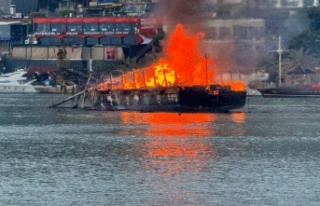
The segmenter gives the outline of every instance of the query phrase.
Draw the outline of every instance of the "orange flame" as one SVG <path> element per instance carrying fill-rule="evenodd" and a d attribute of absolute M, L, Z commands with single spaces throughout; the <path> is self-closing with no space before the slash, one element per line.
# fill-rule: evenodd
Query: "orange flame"
<path fill-rule="evenodd" d="M 177 85 L 182 86 L 192 86 L 197 85 L 202 86 L 206 86 L 210 84 L 215 84 L 215 70 L 216 64 L 214 59 L 199 51 L 198 47 L 200 39 L 205 35 L 201 32 L 194 35 L 188 35 L 181 24 L 178 24 L 169 38 L 164 50 L 166 57 L 160 59 L 147 68 L 140 69 L 130 72 L 123 73 L 122 79 L 126 80 L 121 83 L 113 79 L 112 86 L 111 85 L 110 80 L 97 86 L 96 90 L 121 89 L 137 89 L 146 87 L 150 88 L 159 86 L 166 87 Z M 230 86 L 231 90 L 236 91 L 245 91 L 245 84 L 241 81 L 235 81 L 231 80 L 228 82 L 221 82 L 221 86 Z M 211 68 L 207 68 L 209 64 Z"/>

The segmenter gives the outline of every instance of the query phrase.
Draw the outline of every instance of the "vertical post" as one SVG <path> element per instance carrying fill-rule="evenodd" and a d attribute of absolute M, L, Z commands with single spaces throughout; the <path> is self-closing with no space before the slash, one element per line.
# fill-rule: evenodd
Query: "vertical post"
<path fill-rule="evenodd" d="M 146 80 L 145 71 L 141 71 L 143 72 L 143 76 L 144 86 L 147 87 Z"/>
<path fill-rule="evenodd" d="M 206 81 L 206 88 L 208 85 L 208 73 L 207 60 L 207 55 L 208 54 L 204 53 L 205 61 L 205 67 Z"/>
<path fill-rule="evenodd" d="M 167 84 L 166 74 L 164 70 L 165 69 L 162 69 L 165 83 L 165 87 L 169 86 Z"/>
<path fill-rule="evenodd" d="M 123 86 L 124 84 L 124 89 L 127 89 L 126 83 L 127 77 L 127 72 L 124 72 L 123 75 L 123 79 L 124 81 Z"/>
<path fill-rule="evenodd" d="M 278 73 L 279 72 L 278 76 L 279 76 L 278 82 L 278 86 L 281 86 L 282 82 L 281 79 L 282 81 L 282 53 L 283 51 L 281 45 L 281 36 L 279 36 L 278 46 L 278 50 L 277 51 L 279 55 L 279 69 Z"/>
<path fill-rule="evenodd" d="M 176 70 L 174 70 L 175 74 L 175 85 L 178 85 L 178 79 Z"/>
<path fill-rule="evenodd" d="M 233 77 L 231 69 L 230 71 L 229 69 L 230 81 L 233 82 Z"/>
<path fill-rule="evenodd" d="M 113 88 L 112 75 L 111 71 L 109 74 L 110 76 L 110 88 L 112 91 Z"/>
<path fill-rule="evenodd" d="M 222 86 L 224 86 L 224 82 L 223 75 L 224 74 L 220 73 L 221 81 Z"/>
<path fill-rule="evenodd" d="M 242 81 L 241 75 L 239 70 L 237 70 L 238 74 L 239 80 Z"/>
<path fill-rule="evenodd" d="M 124 90 L 125 88 L 124 75 L 122 71 L 121 75 L 122 81 L 122 86 Z"/>
<path fill-rule="evenodd" d="M 134 88 L 135 90 L 137 86 L 136 85 L 136 80 L 135 71 L 133 69 L 133 76 L 134 84 Z"/>
<path fill-rule="evenodd" d="M 81 108 L 85 107 L 84 106 L 85 99 L 87 88 L 88 90 L 88 86 L 90 82 L 90 80 L 92 76 L 92 72 L 90 72 L 89 76 L 86 83 L 84 93 L 83 91 L 83 96 Z"/>

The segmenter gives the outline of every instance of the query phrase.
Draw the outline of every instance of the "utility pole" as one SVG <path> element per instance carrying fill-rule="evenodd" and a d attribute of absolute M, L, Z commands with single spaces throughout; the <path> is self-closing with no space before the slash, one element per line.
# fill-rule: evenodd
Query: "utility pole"
<path fill-rule="evenodd" d="M 278 41 L 278 49 L 276 50 L 271 50 L 278 53 L 278 62 L 279 60 L 278 67 L 278 87 L 280 87 L 282 83 L 281 79 L 282 81 L 282 53 L 288 50 L 283 50 L 282 45 L 282 39 L 280 35 L 279 34 Z"/>
<path fill-rule="evenodd" d="M 282 80 L 281 82 L 282 76 L 282 53 L 283 51 L 281 45 L 281 36 L 279 36 L 278 49 L 277 51 L 279 55 L 278 54 L 279 58 L 279 78 L 278 82 L 279 81 L 278 85 L 281 86 Z"/>

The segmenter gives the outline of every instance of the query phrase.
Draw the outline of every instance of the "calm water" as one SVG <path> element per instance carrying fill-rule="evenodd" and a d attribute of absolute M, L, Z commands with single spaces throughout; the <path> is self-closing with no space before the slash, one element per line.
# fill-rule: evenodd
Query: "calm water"
<path fill-rule="evenodd" d="M 0 205 L 170 205 L 309 205 L 320 205 L 320 180 L 319 176 L 320 162 L 320 130 L 318 126 L 320 118 L 320 99 L 278 99 L 250 98 L 248 106 L 241 110 L 226 114 L 192 114 L 116 112 L 105 112 L 58 109 L 48 109 L 49 105 L 65 98 L 67 96 L 42 94 L 22 95 L 8 95 L 0 94 Z"/>

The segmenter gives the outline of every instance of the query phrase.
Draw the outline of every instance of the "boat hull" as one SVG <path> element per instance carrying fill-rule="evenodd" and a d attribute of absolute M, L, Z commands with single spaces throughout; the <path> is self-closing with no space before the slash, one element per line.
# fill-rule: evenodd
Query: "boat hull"
<path fill-rule="evenodd" d="M 269 88 L 267 89 L 263 89 L 259 90 L 263 97 L 286 97 L 290 98 L 291 97 L 320 97 L 320 90 L 312 90 L 305 88 Z"/>
<path fill-rule="evenodd" d="M 31 85 L 27 85 L 11 84 L 0 84 L 0 93 L 37 93 L 37 92 L 33 86 Z"/>
<path fill-rule="evenodd" d="M 75 86 L 70 86 L 62 87 L 61 85 L 57 85 L 53 87 L 54 86 L 45 86 L 35 85 L 34 87 L 37 92 L 42 93 L 58 93 L 62 94 L 60 93 L 70 94 L 74 94 L 76 91 L 77 90 Z"/>
<path fill-rule="evenodd" d="M 244 107 L 246 100 L 246 91 L 233 91 L 226 87 L 222 87 L 218 85 L 210 85 L 209 89 L 203 86 L 181 87 L 175 87 L 148 89 L 117 90 L 111 90 L 100 92 L 98 91 L 97 100 L 93 108 L 104 110 L 122 110 L 145 111 L 189 112 L 223 112 Z"/>

